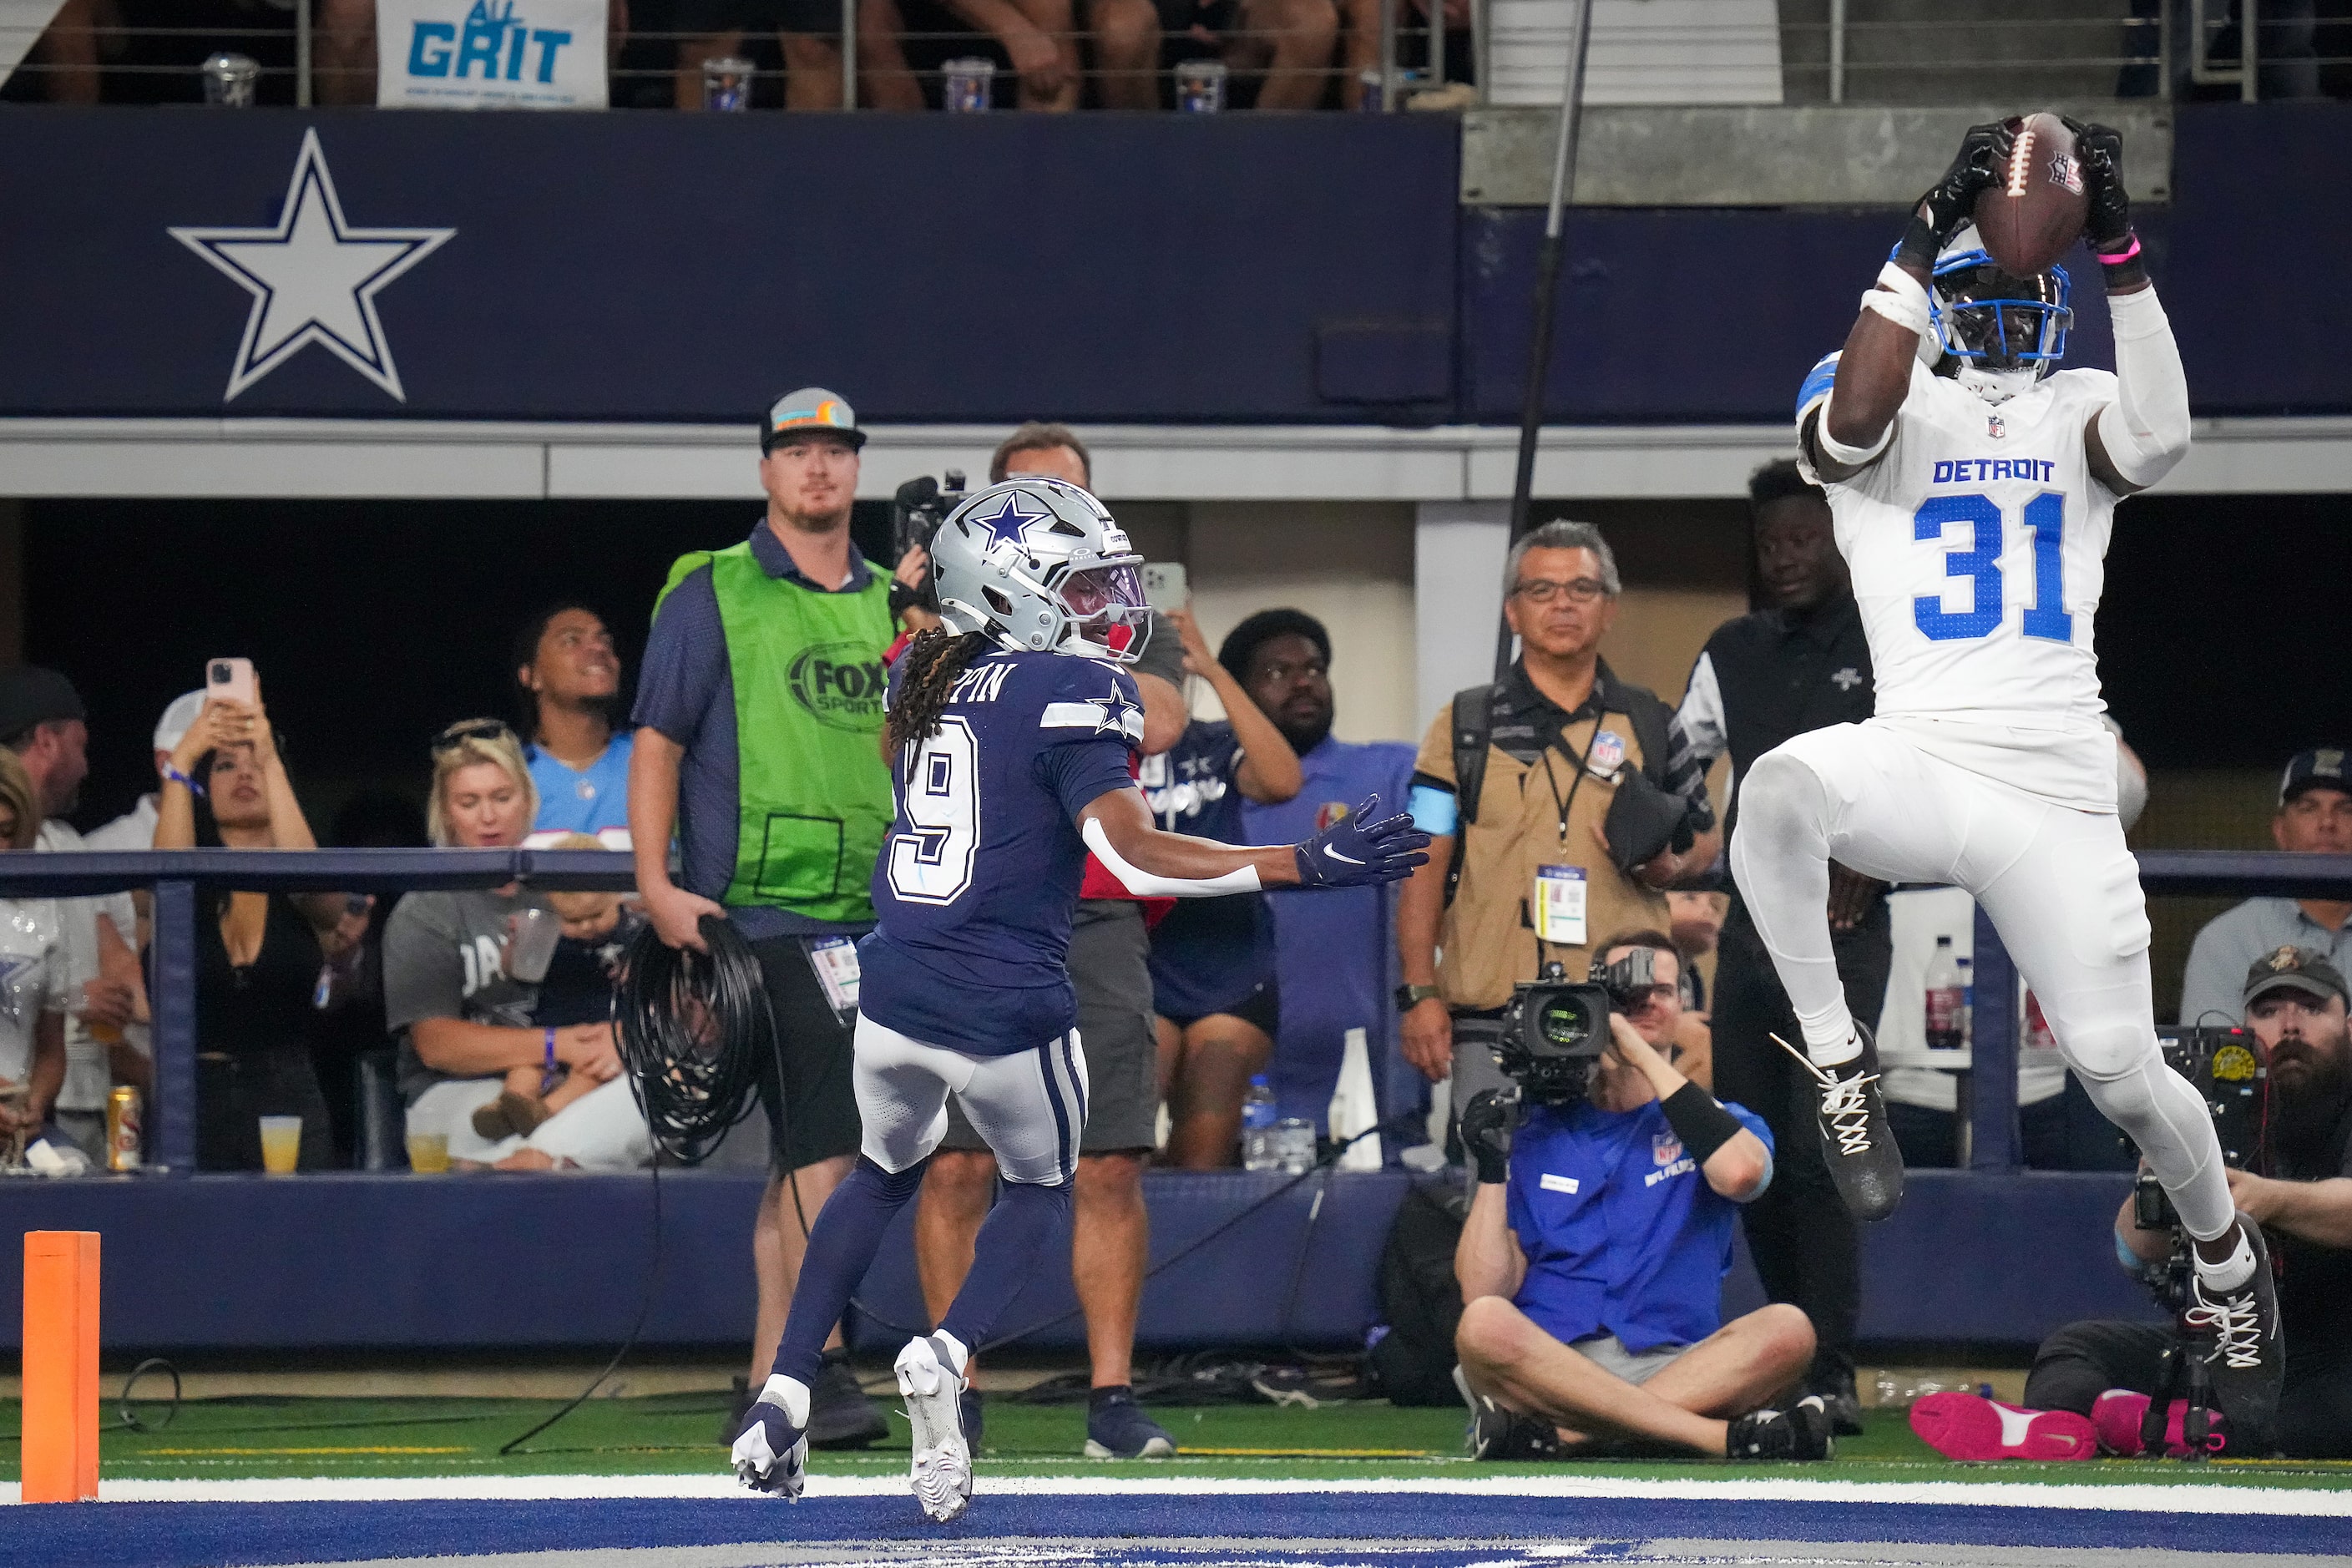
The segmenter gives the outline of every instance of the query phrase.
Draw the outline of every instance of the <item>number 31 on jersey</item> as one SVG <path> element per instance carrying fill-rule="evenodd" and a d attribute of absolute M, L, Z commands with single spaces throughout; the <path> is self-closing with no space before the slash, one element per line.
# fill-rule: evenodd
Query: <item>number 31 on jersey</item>
<path fill-rule="evenodd" d="M 1972 581 L 1971 608 L 1964 611 L 1948 611 L 1940 595 L 1919 595 L 1914 598 L 1914 618 L 1920 631 L 1933 641 L 1953 641 L 1985 637 L 2000 627 L 2005 614 L 2004 579 L 2000 562 L 2008 532 L 2008 518 L 1999 505 L 1982 492 L 1933 497 L 1915 512 L 1915 539 L 1921 542 L 1942 540 L 1948 524 L 1972 524 L 1970 548 L 1950 550 L 1945 556 L 1947 576 Z M 2032 536 L 2034 602 L 2022 608 L 2021 632 L 2027 637 L 2062 642 L 2073 640 L 2073 616 L 2064 607 L 2063 541 L 2065 497 L 2047 490 L 2025 503 L 2017 515 L 2021 526 Z"/>

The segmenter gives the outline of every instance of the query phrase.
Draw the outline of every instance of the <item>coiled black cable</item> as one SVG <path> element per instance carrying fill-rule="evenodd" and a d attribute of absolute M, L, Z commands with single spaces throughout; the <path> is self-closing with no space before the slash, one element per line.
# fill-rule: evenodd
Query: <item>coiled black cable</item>
<path fill-rule="evenodd" d="M 708 952 L 668 947 L 647 923 L 633 941 L 614 1002 L 616 1048 L 646 1119 L 657 1155 L 681 1165 L 698 1164 L 755 1105 L 761 1069 L 780 1059 L 779 1041 L 758 958 L 733 923 L 708 914 L 698 923 Z"/>

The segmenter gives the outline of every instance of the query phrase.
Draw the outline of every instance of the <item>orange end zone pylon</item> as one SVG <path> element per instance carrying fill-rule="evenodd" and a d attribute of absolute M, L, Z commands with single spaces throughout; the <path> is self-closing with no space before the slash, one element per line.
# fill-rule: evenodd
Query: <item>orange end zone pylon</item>
<path fill-rule="evenodd" d="M 99 1371 L 100 1236 L 97 1232 L 37 1231 L 25 1233 L 22 1403 L 22 1500 L 26 1503 L 95 1500 L 99 1494 Z"/>

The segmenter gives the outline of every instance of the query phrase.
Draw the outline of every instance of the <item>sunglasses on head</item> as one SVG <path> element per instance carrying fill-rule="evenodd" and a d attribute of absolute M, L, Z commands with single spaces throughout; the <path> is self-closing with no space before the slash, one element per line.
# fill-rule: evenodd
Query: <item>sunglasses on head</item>
<path fill-rule="evenodd" d="M 457 750 L 469 741 L 493 741 L 502 738 L 513 739 L 514 732 L 508 724 L 495 720 L 480 720 L 454 724 L 444 730 L 431 743 L 431 752 L 437 756 Z"/>

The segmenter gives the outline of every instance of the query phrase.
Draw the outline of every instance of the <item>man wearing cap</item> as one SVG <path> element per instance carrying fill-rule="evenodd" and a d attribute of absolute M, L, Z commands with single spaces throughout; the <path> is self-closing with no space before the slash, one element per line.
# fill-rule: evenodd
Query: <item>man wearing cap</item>
<path fill-rule="evenodd" d="M 2283 945 L 2252 960 L 2232 998 L 2268 1061 L 2269 1101 L 2263 1152 L 2269 1176 L 2231 1169 L 2227 1175 L 2236 1206 L 2267 1231 L 2276 1266 L 2285 1361 L 2276 1433 L 2279 1449 L 2292 1458 L 2352 1458 L 2352 1040 L 2347 1040 L 2347 983 L 2339 966 L 2316 948 Z M 2175 1334 L 2168 1324 L 2087 1321 L 2068 1325 L 2042 1343 L 2027 1383 L 2023 1404 L 2032 1409 L 2070 1411 L 2093 1419 L 2102 1447 L 2111 1452 L 2139 1453 L 2142 1415 L 2163 1384 Z M 2169 1232 L 2137 1227 L 2133 1199 L 2126 1197 L 2115 1224 L 2119 1253 L 2127 1265 L 2164 1263 L 2172 1245 Z M 2183 1412 L 2176 1405 L 2163 1420 L 2168 1446 L 2180 1452 Z M 2222 1426 L 2221 1454 L 2258 1458 Z M 2216 1054 L 2217 1075 L 2228 1070 L 2225 1057 Z"/>
<path fill-rule="evenodd" d="M 129 851 L 152 848 L 161 804 L 158 794 L 152 792 L 142 795 L 130 810 L 84 837 L 85 847 L 93 849 Z M 206 693 L 201 688 L 174 698 L 159 719 L 152 737 L 155 767 L 160 780 L 180 742 L 204 709 Z"/>
<path fill-rule="evenodd" d="M 889 579 L 852 546 L 849 525 L 865 438 L 847 403 L 821 387 L 779 397 L 761 417 L 760 476 L 767 510 L 743 542 L 679 558 L 656 601 L 633 717 L 638 727 L 629 773 L 629 819 L 640 894 L 659 937 L 672 946 L 704 947 L 697 923 L 710 914 L 730 920 L 757 953 L 782 1047 L 782 1084 L 767 1070 L 759 1088 L 771 1129 L 772 1174 L 754 1224 L 753 1252 L 760 1300 L 749 1387 L 763 1383 L 783 1325 L 806 1237 L 800 1215 L 813 1219 L 854 1162 L 861 1131 L 851 1083 L 856 939 L 873 927 L 870 877 L 894 807 L 881 742 L 886 652 L 895 637 Z M 816 1447 L 861 1447 L 887 1432 L 881 1412 L 862 1395 L 837 1344 L 815 1388 L 809 1437 Z M 681 874 L 673 881 L 668 852 L 676 830 Z"/>
<path fill-rule="evenodd" d="M 94 1162 L 103 1161 L 105 1143 L 105 1105 L 113 1079 L 110 1048 L 145 1008 L 135 951 L 136 916 L 129 893 L 56 900 L 68 967 L 68 993 L 79 999 L 66 1024 L 67 1072 L 54 1109 L 57 1124 Z M 46 815 L 35 847 L 43 852 L 68 852 L 91 847 L 64 817 L 77 806 L 87 773 L 87 709 L 71 681 L 57 671 L 24 665 L 0 675 L 0 740 L 22 761 Z"/>
<path fill-rule="evenodd" d="M 2352 968 L 2352 900 L 2255 896 L 2210 921 L 2197 933 L 2185 971 L 2179 1020 L 2185 1025 L 2239 1022 L 2240 980 L 2250 964 L 2283 947 L 2310 948 L 2324 954 L 2339 969 Z M 2292 853 L 2352 854 L 2352 780 L 2347 780 L 2347 750 L 2322 745 L 2291 758 L 2283 774 L 2272 830 L 2276 847 Z"/>

